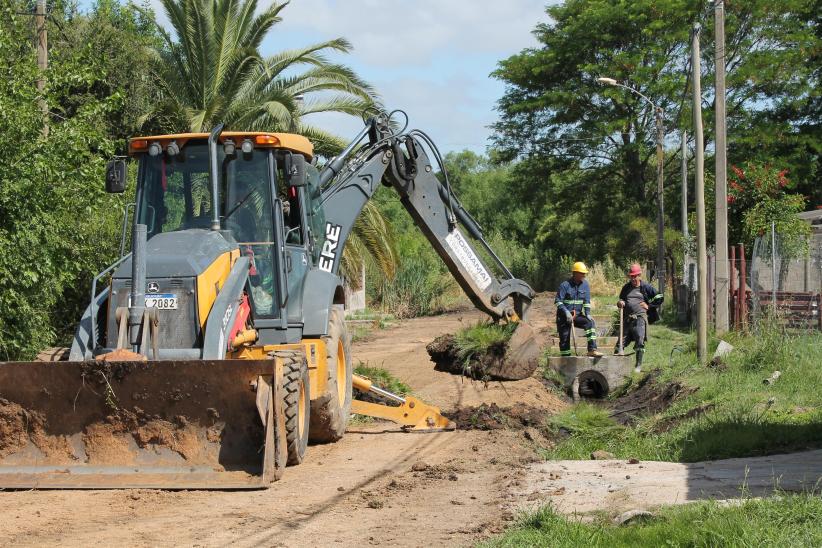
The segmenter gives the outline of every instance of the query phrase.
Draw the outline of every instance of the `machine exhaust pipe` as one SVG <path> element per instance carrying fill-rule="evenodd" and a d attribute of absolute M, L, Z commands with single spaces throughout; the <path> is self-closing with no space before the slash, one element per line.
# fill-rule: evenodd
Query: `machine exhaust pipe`
<path fill-rule="evenodd" d="M 224 124 L 220 123 L 211 132 L 208 139 L 210 173 L 210 181 L 212 196 L 212 217 L 211 230 L 220 231 L 219 185 L 219 168 L 217 156 L 217 141 L 224 128 Z"/>
<path fill-rule="evenodd" d="M 146 266 L 147 225 L 135 223 L 134 227 L 132 247 L 132 285 L 130 295 L 130 301 L 128 309 L 128 324 L 129 342 L 134 352 L 140 352 L 141 332 L 141 326 L 145 312 Z"/>

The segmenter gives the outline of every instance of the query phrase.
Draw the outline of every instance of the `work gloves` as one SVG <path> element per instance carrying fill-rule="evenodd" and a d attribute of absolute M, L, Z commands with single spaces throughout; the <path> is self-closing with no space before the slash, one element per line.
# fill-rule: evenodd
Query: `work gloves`
<path fill-rule="evenodd" d="M 567 323 L 572 323 L 573 319 L 572 314 L 568 311 L 566 309 L 565 314 L 565 318 Z"/>

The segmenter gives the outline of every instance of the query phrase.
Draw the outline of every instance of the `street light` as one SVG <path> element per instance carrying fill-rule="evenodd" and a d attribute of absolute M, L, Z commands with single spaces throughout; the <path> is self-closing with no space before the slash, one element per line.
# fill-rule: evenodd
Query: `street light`
<path fill-rule="evenodd" d="M 623 84 L 612 78 L 600 77 L 596 80 L 602 84 L 621 87 L 642 98 L 654 109 L 656 128 L 657 176 L 657 265 L 660 293 L 664 295 L 666 278 L 664 236 L 664 214 L 663 191 L 663 175 L 664 153 L 663 149 L 664 133 L 663 119 L 664 115 L 663 109 L 655 104 L 651 99 L 637 90 Z"/>

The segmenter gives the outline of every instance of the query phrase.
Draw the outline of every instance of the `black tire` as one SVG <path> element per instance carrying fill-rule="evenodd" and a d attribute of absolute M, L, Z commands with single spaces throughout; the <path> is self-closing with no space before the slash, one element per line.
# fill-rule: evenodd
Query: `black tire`
<path fill-rule="evenodd" d="M 286 435 L 288 454 L 287 465 L 299 465 L 303 460 L 307 449 L 310 420 L 310 393 L 308 367 L 304 354 L 296 351 L 279 351 L 274 354 L 283 362 L 284 409 L 286 421 Z"/>
<path fill-rule="evenodd" d="M 330 312 L 327 336 L 323 337 L 326 348 L 327 378 L 324 392 L 311 402 L 310 440 L 316 443 L 325 443 L 337 441 L 343 437 L 351 412 L 353 367 L 351 357 L 351 343 L 344 319 L 343 307 L 333 306 Z"/>

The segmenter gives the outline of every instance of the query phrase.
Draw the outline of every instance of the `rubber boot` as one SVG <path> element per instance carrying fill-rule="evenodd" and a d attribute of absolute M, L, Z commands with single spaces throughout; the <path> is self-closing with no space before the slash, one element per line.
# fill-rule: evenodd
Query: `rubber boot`
<path fill-rule="evenodd" d="M 637 373 L 641 372 L 641 368 L 644 354 L 645 351 L 644 348 L 640 348 L 636 350 L 636 362 L 634 372 Z"/>

